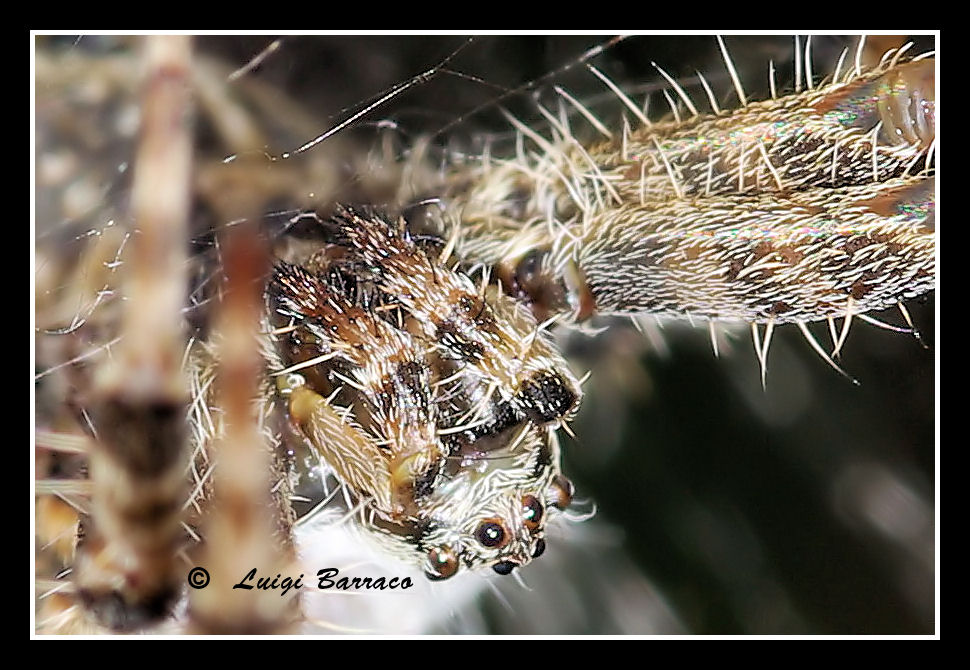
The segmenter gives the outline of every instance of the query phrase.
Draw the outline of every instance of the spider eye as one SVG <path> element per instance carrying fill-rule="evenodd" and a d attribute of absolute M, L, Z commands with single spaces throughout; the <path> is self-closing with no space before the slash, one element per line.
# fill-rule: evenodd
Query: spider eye
<path fill-rule="evenodd" d="M 547 492 L 548 502 L 547 504 L 560 510 L 564 510 L 568 508 L 571 503 L 574 491 L 573 485 L 567 478 L 560 474 L 554 478 Z"/>
<path fill-rule="evenodd" d="M 518 263 L 515 268 L 514 277 L 517 283 L 527 289 L 531 288 L 531 284 L 535 281 L 541 268 L 541 258 L 538 251 L 532 250 L 523 257 Z"/>
<path fill-rule="evenodd" d="M 502 561 L 497 563 L 492 566 L 493 570 L 498 574 L 502 575 L 506 575 L 510 574 L 517 565 L 516 563 L 509 561 Z"/>
<path fill-rule="evenodd" d="M 457 572 L 459 565 L 458 558 L 454 551 L 446 547 L 435 547 L 429 551 L 425 574 L 431 581 L 438 581 L 446 579 L 452 576 Z"/>
<path fill-rule="evenodd" d="M 531 495 L 525 495 L 522 499 L 524 526 L 531 531 L 535 531 L 539 528 L 543 515 L 543 506 L 535 496 Z"/>
<path fill-rule="evenodd" d="M 500 548 L 507 544 L 509 537 L 500 519 L 488 519 L 480 523 L 474 534 L 478 542 L 484 546 L 490 548 Z"/>

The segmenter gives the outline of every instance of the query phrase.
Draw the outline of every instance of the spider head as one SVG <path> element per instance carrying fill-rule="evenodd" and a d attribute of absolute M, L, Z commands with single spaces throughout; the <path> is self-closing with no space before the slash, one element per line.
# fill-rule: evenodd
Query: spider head
<path fill-rule="evenodd" d="M 426 540 L 426 556 L 423 568 L 428 578 L 435 581 L 454 576 L 462 565 L 472 570 L 490 566 L 497 574 L 505 575 L 541 556 L 546 548 L 544 533 L 548 514 L 546 506 L 535 493 L 525 493 L 523 488 L 498 494 L 478 511 L 479 515 L 464 522 L 462 528 L 444 525 L 434 525 Z"/>
<path fill-rule="evenodd" d="M 470 571 L 489 567 L 498 574 L 505 575 L 541 556 L 546 549 L 545 530 L 549 519 L 570 504 L 573 486 L 557 470 L 558 459 L 550 458 L 558 449 L 552 431 L 529 425 L 513 453 L 489 452 L 487 457 L 463 460 L 454 474 L 436 490 L 428 508 L 427 522 L 418 544 L 418 554 L 428 579 L 441 580 L 453 576 L 463 566 Z"/>

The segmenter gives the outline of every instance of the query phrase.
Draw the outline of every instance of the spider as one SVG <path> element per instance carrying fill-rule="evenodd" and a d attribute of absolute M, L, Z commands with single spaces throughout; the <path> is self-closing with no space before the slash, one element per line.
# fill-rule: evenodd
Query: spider
<path fill-rule="evenodd" d="M 553 114 L 553 119 L 540 116 L 536 119 L 533 104 L 522 91 L 516 91 L 514 86 L 509 86 L 510 92 L 496 91 L 494 85 L 489 88 L 486 98 L 494 102 L 497 98 L 502 106 L 523 105 L 533 111 L 528 125 L 518 133 L 508 133 L 507 129 L 521 123 L 518 118 L 526 114 L 519 109 L 510 109 L 511 121 L 503 117 L 493 123 L 497 124 L 493 133 L 498 139 L 477 147 L 461 146 L 460 140 L 455 139 L 462 129 L 474 126 L 479 137 L 484 133 L 480 128 L 489 122 L 476 118 L 474 124 L 466 117 L 472 114 L 468 111 L 477 109 L 477 103 L 473 102 L 465 107 L 463 112 L 443 120 L 433 117 L 429 126 L 433 129 L 444 129 L 458 147 L 448 146 L 444 149 L 436 148 L 434 144 L 421 142 L 418 133 L 413 133 L 413 137 L 402 139 L 402 135 L 412 132 L 411 128 L 417 125 L 408 115 L 411 109 L 404 105 L 399 112 L 392 114 L 389 110 L 389 102 L 382 102 L 377 111 L 385 114 L 385 120 L 375 124 L 373 118 L 383 118 L 379 115 L 373 117 L 363 116 L 355 120 L 349 131 L 337 133 L 320 146 L 328 150 L 324 152 L 317 148 L 311 147 L 300 153 L 301 159 L 300 169 L 290 169 L 290 166 L 298 164 L 296 160 L 289 162 L 281 161 L 268 170 L 265 163 L 261 164 L 257 161 L 252 161 L 252 149 L 246 149 L 247 143 L 253 141 L 253 137 L 246 137 L 246 133 L 258 135 L 262 137 L 276 135 L 290 138 L 283 140 L 283 146 L 296 147 L 308 142 L 307 138 L 319 136 L 319 129 L 313 120 L 307 120 L 299 106 L 290 104 L 289 101 L 280 101 L 275 91 L 267 91 L 261 80 L 247 71 L 235 70 L 236 76 L 231 68 L 224 69 L 220 72 L 213 61 L 200 58 L 193 64 L 195 75 L 208 84 L 212 84 L 211 89 L 201 96 L 201 104 L 210 108 L 209 116 L 204 116 L 207 120 L 203 127 L 202 143 L 217 144 L 219 140 L 228 142 L 231 140 L 239 143 L 231 146 L 240 147 L 230 152 L 220 149 L 213 152 L 220 158 L 225 158 L 228 152 L 237 159 L 229 162 L 217 161 L 207 162 L 199 161 L 197 165 L 198 175 L 196 188 L 205 194 L 197 201 L 199 202 L 193 215 L 198 230 L 229 228 L 224 223 L 255 218 L 255 214 L 249 210 L 258 208 L 262 211 L 272 211 L 275 213 L 265 218 L 271 222 L 271 237 L 274 233 L 273 225 L 277 226 L 275 230 L 286 229 L 287 239 L 293 238 L 293 233 L 301 233 L 295 229 L 307 223 L 300 213 L 311 208 L 323 211 L 319 216 L 325 222 L 330 220 L 331 208 L 326 203 L 330 201 L 384 203 L 398 203 L 397 208 L 405 207 L 397 214 L 407 220 L 406 228 L 425 231 L 427 239 L 421 243 L 429 245 L 422 252 L 429 257 L 439 254 L 454 236 L 453 246 L 457 248 L 457 256 L 464 261 L 463 272 L 473 273 L 485 267 L 491 272 L 491 285 L 524 303 L 530 305 L 537 324 L 540 321 L 563 311 L 562 305 L 568 305 L 571 317 L 584 316 L 584 305 L 589 299 L 580 291 L 571 292 L 569 282 L 570 272 L 563 272 L 564 281 L 549 281 L 547 277 L 552 266 L 561 271 L 564 266 L 560 263 L 553 263 L 554 253 L 550 249 L 548 253 L 531 254 L 527 253 L 503 253 L 501 258 L 508 259 L 507 263 L 495 262 L 495 249 L 509 240 L 502 237 L 509 229 L 501 225 L 495 226 L 487 220 L 489 213 L 481 214 L 481 203 L 495 197 L 490 194 L 481 195 L 475 192 L 474 186 L 470 188 L 459 180 L 440 186 L 438 193 L 425 191 L 424 183 L 441 183 L 437 175 L 445 170 L 441 165 L 458 165 L 465 161 L 469 166 L 469 173 L 473 173 L 478 165 L 491 154 L 498 160 L 502 157 L 500 147 L 505 147 L 505 155 L 513 155 L 517 150 L 527 157 L 541 152 L 538 140 L 533 139 L 537 146 L 527 145 L 518 138 L 529 135 L 525 130 L 542 129 L 537 133 L 540 139 L 555 137 L 557 125 L 562 119 Z M 93 302 L 79 298 L 69 307 L 74 310 L 59 324 L 60 329 L 57 333 L 49 332 L 38 347 L 62 347 L 67 342 L 68 351 L 59 351 L 54 354 L 48 354 L 45 350 L 38 358 L 49 355 L 55 359 L 72 360 L 87 353 L 86 343 L 95 343 L 100 346 L 115 339 L 112 320 L 115 316 L 112 311 L 116 304 L 107 291 L 100 291 Z M 212 330 L 218 330 L 209 321 L 209 311 L 207 305 L 220 301 L 215 298 L 222 292 L 232 293 L 239 291 L 231 287 L 216 287 L 211 262 L 216 259 L 228 266 L 232 263 L 226 260 L 226 255 L 232 256 L 214 236 L 208 236 L 203 233 L 195 236 L 192 242 L 200 253 L 198 257 L 205 260 L 193 263 L 196 273 L 192 289 L 192 307 L 187 313 L 189 320 L 197 319 L 192 325 L 200 340 L 210 336 Z M 560 335 L 570 340 L 562 345 L 573 352 L 573 362 L 584 356 L 588 361 L 596 358 L 605 359 L 605 363 L 608 367 L 613 356 L 608 350 L 625 348 L 634 354 L 638 353 L 645 338 L 640 337 L 632 343 L 630 331 L 612 326 L 609 331 L 592 340 L 586 335 Z M 466 80 L 472 78 L 474 70 L 469 66 L 461 65 L 459 60 L 447 59 L 443 61 L 439 58 L 436 62 L 441 63 L 434 71 L 434 76 L 429 78 L 408 79 L 402 75 L 398 75 L 391 80 L 410 82 L 397 93 L 395 87 L 388 89 L 380 85 L 372 85 L 364 95 L 351 96 L 351 100 L 365 100 L 375 90 L 390 91 L 395 97 L 394 103 L 407 102 L 406 96 L 419 94 L 434 98 L 433 87 L 454 72 Z M 590 475 L 590 479 L 597 479 L 596 472 L 601 472 L 600 478 L 617 477 L 615 481 L 626 482 L 622 486 L 630 486 L 629 480 L 613 467 L 607 467 L 608 457 L 605 453 L 594 453 L 607 451 L 612 437 L 608 428 L 602 425 L 599 430 L 604 431 L 603 439 L 597 440 L 599 444 L 583 449 L 583 437 L 578 445 L 566 445 L 563 449 L 567 462 L 563 469 L 569 471 L 568 459 L 575 458 Z M 112 220 L 112 214 L 106 211 L 105 205 L 120 207 L 119 200 L 113 193 L 94 197 L 98 209 L 93 216 L 95 220 L 87 224 L 89 230 L 96 231 L 97 236 L 108 249 L 117 253 L 105 259 L 110 270 L 114 263 L 126 259 L 122 252 L 125 245 L 129 244 L 128 238 L 122 233 L 117 238 L 111 239 L 117 229 L 105 223 Z M 856 475 L 860 488 L 870 492 L 871 496 L 865 500 L 870 501 L 875 497 L 885 502 L 885 496 L 892 496 L 894 492 L 905 497 L 910 489 L 905 486 L 906 478 L 901 479 L 897 476 L 899 471 L 884 468 L 859 466 Z M 795 327 L 780 328 L 781 320 L 771 351 L 772 355 L 771 362 L 772 373 L 767 377 L 768 391 L 773 391 L 777 376 L 789 375 L 796 379 L 805 379 L 799 376 L 799 363 L 792 360 L 791 346 L 781 340 L 785 330 L 790 330 Z M 596 396 L 601 393 L 604 398 L 613 397 L 622 392 L 624 386 L 644 385 L 643 378 L 634 373 L 607 373 L 607 382 L 600 381 L 596 378 L 601 375 L 594 374 L 589 381 L 592 386 L 584 391 L 584 404 L 596 403 Z M 564 69 L 551 64 L 540 64 L 536 75 L 529 75 L 527 79 L 536 79 L 544 73 L 552 75 L 541 83 L 553 83 L 568 94 L 564 83 L 569 76 L 576 74 L 575 70 L 582 70 L 583 78 L 602 86 L 597 77 L 584 67 L 591 59 L 586 58 L 586 56 L 566 58 L 565 62 L 573 67 Z M 363 130 L 371 135 L 378 134 L 380 142 L 374 150 L 375 143 L 371 139 L 367 144 L 372 148 L 369 156 L 362 159 L 359 153 L 348 153 L 354 158 L 349 158 L 350 166 L 337 169 L 333 168 L 340 163 L 333 159 L 333 155 L 340 155 L 341 149 L 338 143 L 347 139 L 351 132 Z M 43 460 L 38 462 L 45 468 L 49 467 L 61 478 L 72 480 L 76 477 L 78 470 L 84 470 L 84 459 L 77 457 L 65 457 L 68 447 L 58 450 L 42 449 L 39 453 L 45 459 L 53 459 L 53 464 Z M 228 118 L 228 112 L 243 112 L 242 119 L 247 113 L 257 118 L 262 112 L 247 110 L 246 105 L 258 108 L 262 104 L 264 110 L 274 109 L 283 120 L 277 120 L 278 127 L 273 127 L 273 121 L 267 121 L 265 130 L 256 124 L 242 125 L 242 130 L 229 126 L 221 127 L 217 125 L 220 119 Z M 508 194 L 494 199 L 500 203 L 501 212 L 503 217 L 509 212 L 529 209 L 531 196 L 522 196 L 521 188 L 548 188 L 546 184 L 540 183 L 523 186 L 520 179 L 509 186 L 503 186 Z M 82 424 L 86 422 L 89 416 L 82 386 L 75 378 L 68 377 L 66 381 L 59 378 L 57 382 L 73 392 L 73 396 L 63 406 L 74 409 L 72 413 L 79 417 Z M 454 202 L 460 201 L 467 213 L 467 229 L 477 231 L 456 236 L 447 216 L 436 217 L 435 209 L 446 209 L 448 201 Z M 734 366 L 733 375 L 742 376 L 750 373 L 751 369 L 764 371 L 766 367 L 768 344 L 772 332 L 763 327 L 758 336 L 764 338 L 757 346 L 757 361 L 753 366 L 747 361 L 747 367 L 742 365 Z M 711 523 L 728 521 L 728 526 L 740 531 L 736 535 L 743 537 L 754 533 L 741 520 L 745 515 L 717 514 L 711 513 L 712 517 Z M 79 507 L 85 508 L 84 500 L 76 496 L 88 493 L 82 483 L 77 485 L 75 490 L 70 490 L 62 484 L 55 488 L 59 496 L 58 500 L 67 500 Z M 641 452 L 626 452 L 618 459 L 627 459 L 631 464 L 629 470 L 635 470 L 632 464 L 636 463 L 642 477 L 646 477 L 648 481 L 656 481 L 650 473 L 650 464 L 643 462 L 643 447 L 640 447 Z M 249 86 L 243 103 L 235 103 L 222 91 L 218 90 L 219 86 L 224 86 L 226 81 L 239 81 L 244 86 Z M 101 63 L 105 68 L 101 81 L 103 86 L 105 81 L 123 87 L 130 76 L 106 66 L 110 59 Z M 701 533 L 706 523 L 696 515 L 703 515 L 703 510 L 711 509 L 702 504 L 685 505 L 681 508 L 694 510 L 695 518 L 688 520 L 687 527 L 693 529 L 695 533 Z M 530 581 L 529 575 L 538 575 L 543 561 L 554 560 L 551 554 L 556 543 L 554 537 L 550 537 L 550 554 L 537 559 L 534 566 L 521 570 L 526 582 Z M 861 512 L 845 512 L 850 523 L 862 523 L 867 519 L 871 527 L 880 519 L 886 516 L 873 512 L 867 516 Z M 685 616 L 682 612 L 691 608 L 687 607 L 681 610 L 680 616 L 689 621 L 686 625 L 679 622 L 677 615 L 671 615 L 666 619 L 670 625 L 664 630 L 680 630 L 679 626 L 689 629 L 696 629 L 696 618 L 692 623 L 689 615 Z M 597 495 L 597 500 L 607 500 L 613 498 L 612 507 L 627 505 L 634 507 L 642 513 L 642 499 L 651 497 L 650 492 L 638 491 L 641 502 L 616 502 L 616 498 L 608 494 L 601 497 Z M 847 467 L 839 469 L 844 482 L 835 488 L 841 491 L 840 496 L 854 501 L 853 494 L 842 489 L 850 487 L 852 468 Z M 833 338 L 833 347 L 845 346 L 848 353 L 860 329 L 856 327 L 852 329 L 853 340 L 848 340 L 836 329 Z M 729 331 L 712 331 L 712 337 L 716 350 L 723 350 L 730 345 Z M 738 626 L 737 604 L 730 606 L 723 606 L 722 611 L 732 612 L 725 617 L 728 622 L 719 624 L 729 628 L 733 625 L 743 629 L 745 624 Z M 52 379 L 61 376 L 46 372 L 55 368 L 55 363 L 40 366 L 44 381 L 42 395 L 51 392 L 48 387 Z M 730 577 L 725 577 L 719 581 L 717 590 L 723 594 L 725 599 L 736 596 Z M 616 43 L 600 40 L 596 43 L 609 46 L 604 50 L 606 54 L 621 53 L 628 48 L 629 41 Z M 910 624 L 915 620 L 926 621 L 911 612 L 907 613 L 891 620 L 889 627 Z M 358 43 L 345 42 L 348 49 L 350 44 L 359 50 L 358 54 L 369 54 L 371 58 L 378 50 L 371 44 L 362 41 Z M 47 446 L 58 436 L 59 428 L 45 423 L 44 441 Z M 780 394 L 789 402 L 789 412 L 792 404 L 805 403 L 804 398 L 798 401 L 798 393 L 787 389 Z M 344 192 L 336 196 L 329 193 L 324 195 L 316 193 L 327 189 L 326 184 L 335 182 L 341 184 Z M 87 269 L 83 275 L 93 284 L 96 291 L 103 288 L 99 283 L 103 276 Z M 799 630 L 799 626 L 811 629 L 801 616 L 790 615 L 789 622 L 794 630 Z M 567 204 L 563 206 L 558 202 L 553 206 L 561 209 L 557 213 L 557 218 L 566 218 L 571 215 L 567 210 L 570 206 L 566 197 Z M 113 118 L 119 126 L 123 126 L 125 120 L 124 107 L 120 106 Z M 571 101 L 562 108 L 569 110 L 567 115 L 576 125 L 578 117 Z M 698 188 L 711 190 L 711 177 L 704 175 L 698 182 Z M 894 339 L 888 345 L 885 339 L 879 339 L 878 347 L 892 347 L 899 351 L 901 345 Z M 208 620 L 202 630 L 220 630 L 221 622 Z M 914 319 L 926 331 L 928 316 L 916 314 Z M 603 303 L 609 293 L 608 289 L 596 289 L 598 302 Z M 472 44 L 472 49 L 487 52 L 488 43 L 477 42 Z M 769 421 L 779 421 L 778 414 L 774 414 L 769 410 L 761 410 Z M 108 154 L 112 151 L 117 151 L 117 147 L 110 142 L 99 148 Z M 675 100 L 673 104 L 685 118 L 691 113 Z M 584 101 L 595 100 L 595 95 L 586 91 L 577 96 Z M 266 67 L 271 69 L 273 62 L 273 49 L 265 52 L 267 56 Z M 732 44 L 732 55 L 737 59 L 738 52 L 744 53 L 747 49 Z M 360 502 L 351 496 L 348 505 L 351 513 L 360 511 L 352 508 Z M 671 86 L 661 75 L 654 75 L 654 80 L 662 82 L 660 88 Z M 490 74 L 483 80 L 488 84 L 499 81 L 496 74 Z M 728 78 L 721 79 L 724 90 L 731 90 L 733 86 Z M 99 93 L 96 86 L 93 92 L 81 89 L 78 95 L 86 94 L 96 97 Z M 247 58 L 257 51 L 250 46 L 243 46 L 242 51 L 247 54 Z M 84 190 L 79 187 L 74 190 L 82 192 L 72 196 L 84 203 Z M 74 235 L 77 228 L 65 228 L 70 233 L 45 233 L 49 235 Z M 195 481 L 199 481 L 207 471 L 203 465 L 196 465 L 200 473 Z M 108 181 L 121 191 L 119 184 L 123 184 L 123 177 Z M 862 502 L 857 501 L 854 508 L 843 500 L 841 504 L 848 508 L 857 509 L 864 506 Z M 75 241 L 68 249 L 67 254 L 75 253 L 80 243 Z M 663 560 L 654 559 L 654 565 L 662 571 L 670 567 L 664 568 Z M 281 207 L 266 207 L 266 201 L 286 203 Z M 672 381 L 662 368 L 654 373 L 666 378 L 668 384 Z M 41 167 L 56 172 L 56 160 L 52 166 L 48 161 Z M 712 63 L 696 63 L 707 71 L 714 69 Z M 93 418 L 90 430 L 95 432 L 98 426 L 97 418 Z M 677 72 L 677 80 L 685 82 L 688 75 Z M 642 545 L 638 550 L 641 555 L 651 556 L 651 550 L 644 551 Z M 694 97 L 704 95 L 702 88 L 697 88 L 693 93 Z M 263 527 L 263 539 L 267 532 L 277 532 L 271 527 Z M 77 375 L 74 371 L 78 366 L 64 366 L 68 372 Z M 346 112 L 339 115 L 343 118 L 357 116 L 352 112 Z M 868 382 L 860 372 L 853 369 L 853 373 L 861 377 L 864 385 Z M 187 521 L 191 531 L 197 531 L 194 521 Z M 441 594 L 447 584 L 443 584 L 433 592 Z M 284 53 L 291 46 L 284 40 L 282 49 Z M 275 573 L 268 563 L 260 568 Z M 359 177 L 362 173 L 369 176 L 366 184 Z M 260 192 L 251 192 L 253 183 L 259 186 Z M 219 109 L 224 113 L 220 115 L 212 114 L 211 109 Z M 803 68 L 797 75 L 802 78 L 808 77 Z M 670 89 L 669 96 L 676 98 L 677 94 L 675 89 Z M 199 593 L 214 593 L 214 585 L 208 589 Z M 249 623 L 254 631 L 260 629 L 250 619 Z M 772 175 L 765 173 L 764 178 L 767 183 L 772 179 Z M 60 594 L 45 597 L 45 601 L 49 602 Z M 454 51 L 455 47 L 453 42 L 451 48 L 445 51 L 445 55 Z M 123 47 L 109 45 L 109 49 L 118 49 L 123 52 Z M 112 165 L 120 165 L 123 161 L 114 161 L 108 158 Z M 392 304 L 388 311 L 393 312 L 400 309 Z M 554 196 L 550 201 L 562 200 L 564 196 Z M 845 381 L 833 375 L 844 386 L 850 386 Z M 608 590 L 601 580 L 596 582 L 604 590 Z M 536 546 L 534 542 L 529 548 L 530 552 L 535 552 Z M 635 72 L 632 76 L 627 72 L 628 78 L 644 75 Z M 596 355 L 589 355 L 589 349 L 597 349 Z M 850 394 L 841 396 L 849 398 L 846 402 L 854 402 Z M 654 104 L 663 99 L 658 92 Z M 69 302 L 62 299 L 58 302 L 61 307 Z M 713 37 L 707 37 L 706 41 L 716 44 Z M 610 72 L 614 79 L 621 70 Z M 649 329 L 651 325 L 640 322 L 639 325 Z M 773 583 L 782 581 L 769 578 L 764 579 Z M 606 64 L 597 62 L 597 67 L 606 68 Z M 263 67 L 258 63 L 252 61 L 252 67 Z M 375 155 L 381 155 L 381 160 L 374 162 Z M 615 103 L 615 95 L 611 94 L 607 96 Z M 64 543 L 64 534 L 59 536 L 59 542 Z M 284 519 L 283 527 L 293 521 Z M 776 54 L 776 59 L 780 62 L 784 57 Z M 380 102 L 383 98 L 380 94 L 374 97 Z M 578 420 L 580 429 L 583 421 L 582 415 Z M 845 361 L 851 360 L 847 352 L 844 356 Z M 585 579 L 591 582 L 595 581 L 586 574 Z M 560 100 L 569 100 L 564 95 L 560 94 Z M 675 498 L 678 493 L 682 499 L 684 493 L 675 491 Z M 778 81 L 785 81 L 784 76 L 778 76 Z M 233 581 L 243 576 L 234 574 Z M 830 356 L 827 361 L 834 364 L 834 359 Z M 748 87 L 749 76 L 743 79 Z M 721 103 L 730 106 L 721 96 Z M 760 400 L 763 406 L 771 401 Z M 48 332 L 58 330 L 57 328 L 47 328 Z M 757 377 L 755 373 L 755 386 L 759 386 Z M 779 315 L 783 315 L 785 310 L 778 309 Z M 671 183 L 686 183 L 671 179 Z M 488 280 L 481 279 L 484 285 L 489 284 Z M 748 546 L 755 546 L 758 542 L 750 542 Z M 214 575 L 216 570 L 210 565 L 210 570 Z M 500 398 L 500 392 L 494 391 L 495 396 Z M 329 154 L 326 160 L 321 156 L 325 153 Z M 312 191 L 314 195 L 308 198 L 307 193 Z M 841 394 L 847 389 L 838 387 Z M 515 394 L 511 393 L 508 399 L 514 399 Z M 907 509 L 921 509 L 917 505 Z M 199 156 L 205 155 L 205 151 L 199 151 Z M 282 151 L 276 153 L 276 157 L 282 156 Z M 82 338 L 71 337 L 81 333 Z M 62 514 L 64 510 L 62 505 L 58 510 Z M 420 110 L 427 110 L 429 106 L 425 105 Z M 122 59 L 114 61 L 115 67 Z M 401 158 L 401 153 L 406 153 L 405 159 Z M 718 101 L 718 95 L 713 95 L 714 100 Z M 503 145 L 502 139 L 510 139 Z M 493 563 L 493 567 L 505 562 Z M 390 224 L 395 225 L 392 215 Z M 664 154 L 660 153 L 662 165 Z M 617 136 L 622 135 L 622 131 L 617 131 Z M 624 414 L 622 409 L 615 414 Z M 71 352 L 70 347 L 79 348 Z M 59 417 L 59 421 L 65 421 L 64 417 Z M 51 501 L 46 501 L 43 505 L 49 505 Z M 886 535 L 891 535 L 891 531 L 885 531 Z M 366 109 L 368 105 L 364 104 L 361 109 Z M 503 137 L 501 128 L 506 129 Z M 64 288 L 59 295 L 63 298 Z M 586 322 L 587 330 L 592 327 Z M 418 156 L 424 150 L 425 156 Z M 83 222 L 79 229 L 85 229 Z M 406 197 L 401 197 L 402 192 L 406 193 Z M 784 601 L 783 597 L 774 602 Z M 463 53 L 459 53 L 456 58 L 460 58 Z M 599 321 L 592 325 L 602 325 Z M 648 335 L 656 335 L 652 330 Z M 690 334 L 683 336 L 689 340 Z M 898 361 L 898 353 L 893 360 Z M 856 622 L 848 626 L 857 625 L 861 625 Z M 84 211 L 83 205 L 77 208 Z M 784 416 L 785 409 L 779 413 Z M 660 61 L 661 57 L 652 56 Z M 721 365 L 733 365 L 729 362 Z M 706 547 L 710 549 L 711 545 L 707 543 Z M 527 86 L 530 91 L 534 86 Z M 594 409 L 603 410 L 593 405 Z M 490 108 L 494 111 L 496 104 Z M 220 140 L 212 139 L 214 135 Z M 306 58 L 306 62 L 314 60 Z M 769 93 L 760 97 L 768 97 Z M 65 161 L 69 158 L 61 156 Z M 633 67 L 626 63 L 627 68 Z M 518 562 L 528 562 L 523 559 Z M 622 127 L 617 124 L 614 128 Z M 578 432 L 582 436 L 582 429 Z M 881 493 L 883 498 L 877 497 Z M 91 143 L 96 144 L 93 138 Z"/>

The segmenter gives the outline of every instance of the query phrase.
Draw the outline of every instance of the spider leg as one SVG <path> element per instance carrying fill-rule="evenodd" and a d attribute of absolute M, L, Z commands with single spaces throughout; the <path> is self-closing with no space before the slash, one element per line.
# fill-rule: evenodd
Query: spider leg
<path fill-rule="evenodd" d="M 507 294 L 529 302 L 538 315 L 558 314 L 579 322 L 593 315 L 650 315 L 754 324 L 806 323 L 885 309 L 934 289 L 936 279 L 935 168 L 930 159 L 936 141 L 934 61 L 930 56 L 905 60 L 896 55 L 825 84 L 813 85 L 810 62 L 795 93 L 761 102 L 748 101 L 725 52 L 725 59 L 742 104 L 738 109 L 650 123 L 578 148 L 574 138 L 524 136 L 535 142 L 539 153 L 480 168 L 475 180 L 456 181 L 450 203 L 463 228 L 456 252 L 469 263 L 497 268 Z M 523 183 L 530 183 L 533 198 L 522 200 Z M 606 182 L 616 197 L 597 197 Z"/>
<path fill-rule="evenodd" d="M 85 522 L 75 570 L 75 582 L 81 599 L 101 623 L 115 629 L 130 630 L 167 617 L 178 594 L 180 580 L 176 550 L 182 536 L 181 511 L 186 492 L 185 471 L 188 459 L 185 419 L 189 396 L 181 364 L 184 342 L 182 311 L 186 289 L 181 277 L 187 243 L 185 229 L 189 199 L 190 135 L 186 112 L 188 108 L 190 53 L 188 38 L 166 37 L 147 39 L 142 131 L 136 162 L 132 212 L 139 228 L 132 245 L 131 271 L 128 278 L 128 306 L 124 315 L 122 334 L 113 357 L 100 368 L 90 408 L 97 434 L 90 452 L 90 473 L 93 484 L 92 515 Z"/>

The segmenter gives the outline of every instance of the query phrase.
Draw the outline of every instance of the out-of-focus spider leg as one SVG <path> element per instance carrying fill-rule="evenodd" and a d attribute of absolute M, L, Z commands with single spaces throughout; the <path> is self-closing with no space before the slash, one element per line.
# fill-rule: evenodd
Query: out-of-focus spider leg
<path fill-rule="evenodd" d="M 231 634 L 260 634 L 284 632 L 299 618 L 297 589 L 284 595 L 246 583 L 250 588 L 233 588 L 255 568 L 260 576 L 291 575 L 300 571 L 291 569 L 294 557 L 290 532 L 293 520 L 289 505 L 290 486 L 277 458 L 272 404 L 264 399 L 267 395 L 258 331 L 262 309 L 263 283 L 270 264 L 266 246 L 252 222 L 227 229 L 221 244 L 225 281 L 214 334 L 208 345 L 215 362 L 215 405 L 222 409 L 209 443 L 209 458 L 215 461 L 214 492 L 203 527 L 205 540 L 197 569 L 207 570 L 196 578 L 211 582 L 191 591 L 189 615 L 192 632 Z"/>
<path fill-rule="evenodd" d="M 127 277 L 127 302 L 120 341 L 97 375 L 90 409 L 97 435 L 90 452 L 90 474 L 93 484 L 91 515 L 84 523 L 74 579 L 81 599 L 103 625 L 122 630 L 137 628 L 166 616 L 178 594 L 177 547 L 182 535 L 181 512 L 186 493 L 187 436 L 185 414 L 189 398 L 181 363 L 185 347 L 182 311 L 185 300 L 186 228 L 191 160 L 190 99 L 190 45 L 187 37 L 152 37 L 145 41 L 144 105 L 132 199 L 132 215 L 139 232 L 133 238 Z"/>

